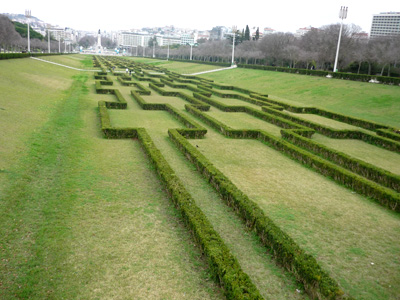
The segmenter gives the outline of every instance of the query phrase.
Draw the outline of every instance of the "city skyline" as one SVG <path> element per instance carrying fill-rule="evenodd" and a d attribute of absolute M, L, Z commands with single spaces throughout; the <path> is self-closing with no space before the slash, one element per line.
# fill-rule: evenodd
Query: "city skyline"
<path fill-rule="evenodd" d="M 216 1 L 204 0 L 197 5 L 193 1 L 189 7 L 186 1 L 179 0 L 163 1 L 155 1 L 154 4 L 138 3 L 133 4 L 129 1 L 122 0 L 111 5 L 96 4 L 71 0 L 67 3 L 60 3 L 60 7 L 55 8 L 47 2 L 40 1 L 34 2 L 23 0 L 15 2 L 8 1 L 2 5 L 0 13 L 7 13 L 24 14 L 26 9 L 30 9 L 33 16 L 46 22 L 63 27 L 68 27 L 78 30 L 97 31 L 99 28 L 103 30 L 127 30 L 135 28 L 154 27 L 162 27 L 170 25 L 180 28 L 186 28 L 202 30 L 210 30 L 216 26 L 223 26 L 230 27 L 235 24 L 239 30 L 247 26 L 259 28 L 270 27 L 277 31 L 294 33 L 297 29 L 309 26 L 319 27 L 340 22 L 339 11 L 341 6 L 348 6 L 348 15 L 345 24 L 354 24 L 360 26 L 362 30 L 369 33 L 373 15 L 391 11 L 400 12 L 400 2 L 392 0 L 382 1 L 378 3 L 369 3 L 359 0 L 336 1 L 338 0 L 325 1 L 307 0 L 294 3 L 287 1 L 282 1 L 271 4 L 260 1 L 252 1 L 245 4 L 235 5 Z"/>

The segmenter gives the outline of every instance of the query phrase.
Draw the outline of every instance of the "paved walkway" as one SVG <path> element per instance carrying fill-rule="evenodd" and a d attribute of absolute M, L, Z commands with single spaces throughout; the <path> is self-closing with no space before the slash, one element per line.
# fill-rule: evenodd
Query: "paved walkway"
<path fill-rule="evenodd" d="M 207 73 L 215 72 L 220 71 L 228 70 L 233 69 L 238 67 L 235 65 L 230 67 L 225 68 L 210 70 L 196 73 L 190 74 L 181 74 L 183 75 L 187 75 L 192 76 L 199 75 Z"/>
<path fill-rule="evenodd" d="M 56 65 L 67 68 L 79 71 L 98 72 L 102 70 L 98 70 L 100 69 L 94 70 L 80 69 L 65 65 L 49 61 L 35 57 L 29 57 L 32 59 Z M 190 74 L 181 74 L 184 75 L 193 76 L 208 73 L 227 70 L 233 69 L 238 67 L 235 65 L 230 67 L 225 68 L 215 69 L 201 72 Z M 121 72 L 125 72 L 123 71 L 118 71 Z"/>
<path fill-rule="evenodd" d="M 97 72 L 101 71 L 100 69 L 94 70 L 80 69 L 76 68 L 61 64 L 49 61 L 34 57 L 29 57 L 32 59 L 38 60 L 44 62 L 56 65 L 67 68 L 79 71 Z"/>

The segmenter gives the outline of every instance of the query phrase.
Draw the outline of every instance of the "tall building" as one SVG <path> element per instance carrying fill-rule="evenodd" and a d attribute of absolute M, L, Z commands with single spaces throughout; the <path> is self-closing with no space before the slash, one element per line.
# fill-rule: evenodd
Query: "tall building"
<path fill-rule="evenodd" d="M 400 12 L 386 12 L 382 13 L 373 15 L 372 23 L 371 28 L 370 37 L 388 36 L 400 34 Z"/>

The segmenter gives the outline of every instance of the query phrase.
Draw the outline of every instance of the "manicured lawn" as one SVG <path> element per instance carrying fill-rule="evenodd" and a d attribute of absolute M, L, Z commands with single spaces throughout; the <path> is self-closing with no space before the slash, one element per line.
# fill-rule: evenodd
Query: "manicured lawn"
<path fill-rule="evenodd" d="M 2 95 L 8 95 L 7 100 L 1 105 L 9 115 L 2 127 L 10 131 L 2 137 L 2 150 L 6 151 L 8 160 L 2 160 L 0 215 L 0 247 L 2 255 L 0 274 L 0 298 L 63 299 L 129 298 L 144 299 L 222 299 L 221 292 L 210 278 L 205 262 L 163 190 L 148 161 L 137 141 L 126 140 L 114 141 L 105 139 L 100 135 L 97 111 L 97 97 L 86 87 L 88 73 L 81 73 L 28 59 L 1 61 L 2 70 L 10 72 L 0 78 Z M 8 126 L 16 126 L 12 135 Z"/>
<path fill-rule="evenodd" d="M 1 153 L 5 159 L 0 161 L 0 278 L 0 298 L 65 299 L 224 299 L 223 292 L 212 278 L 207 261 L 177 212 L 138 141 L 131 139 L 105 139 L 101 133 L 97 101 L 116 101 L 115 95 L 95 93 L 93 72 L 80 72 L 29 59 L 0 61 L 0 125 L 4 128 L 0 136 Z M 184 109 L 186 101 L 176 97 L 163 97 L 151 89 L 151 95 L 141 96 L 147 103 L 169 103 L 186 117 L 196 121 L 207 129 L 206 137 L 188 141 L 256 204 L 307 253 L 311 254 L 348 295 L 361 299 L 397 299 L 400 288 L 400 218 L 398 214 L 293 161 L 285 155 L 256 140 L 227 138 Z M 145 128 L 154 143 L 203 213 L 265 299 L 308 299 L 301 284 L 295 281 L 292 275 L 278 265 L 253 231 L 249 231 L 231 208 L 225 205 L 217 193 L 171 141 L 167 132 L 169 128 L 186 128 L 183 124 L 167 111 L 141 109 L 129 92 L 136 87 L 123 86 L 110 74 L 115 89 L 119 89 L 128 104 L 128 109 L 107 109 L 113 127 Z M 236 69 L 201 75 L 222 84 L 234 85 L 269 95 L 274 99 L 298 105 L 316 106 L 348 115 L 399 127 L 400 87 L 369 84 L 266 71 Z M 315 133 L 313 140 L 400 175 L 400 157 L 398 153 L 387 151 L 360 141 L 331 139 Z M 260 129 L 280 138 L 281 128 L 245 113 L 227 113 L 212 107 L 206 114 L 235 129 Z M 187 74 L 220 67 L 141 58 L 128 58 Z M 92 57 L 84 55 L 65 55 L 45 58 L 58 63 L 91 70 Z M 295 114 L 303 118 L 338 129 L 359 129 L 353 126 L 315 115 Z M 212 99 L 228 105 L 242 105 L 261 110 L 258 106 L 239 100 L 223 98 L 213 95 Z M 190 90 L 165 88 L 193 95 Z M 148 82 L 139 82 L 149 90 Z"/>
<path fill-rule="evenodd" d="M 257 70 L 243 69 L 238 68 L 233 70 L 204 74 L 200 77 L 211 79 L 223 84 L 234 85 L 244 88 L 250 89 L 260 93 L 267 94 L 274 99 L 301 106 L 314 106 L 344 114 L 385 124 L 396 127 L 400 127 L 400 86 L 395 86 L 381 85 L 343 80 L 331 79 L 294 74 L 290 74 L 278 72 Z"/>

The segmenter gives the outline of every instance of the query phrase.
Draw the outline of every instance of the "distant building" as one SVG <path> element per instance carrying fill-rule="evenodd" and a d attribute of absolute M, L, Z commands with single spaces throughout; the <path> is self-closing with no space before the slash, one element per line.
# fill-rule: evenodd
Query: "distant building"
<path fill-rule="evenodd" d="M 73 43 L 74 43 L 77 41 L 78 37 L 78 35 L 76 31 L 69 28 L 52 27 L 50 30 L 50 33 L 53 38 L 58 41 L 69 41 Z"/>
<path fill-rule="evenodd" d="M 297 29 L 294 35 L 294 36 L 299 37 L 304 36 L 304 35 L 312 30 L 316 30 L 318 29 L 311 26 L 307 26 L 309 27 L 305 27 Z"/>
<path fill-rule="evenodd" d="M 368 33 L 364 32 L 362 32 L 358 33 L 353 34 L 353 36 L 352 37 L 360 39 L 367 40 L 369 37 Z"/>
<path fill-rule="evenodd" d="M 265 29 L 264 27 L 263 34 L 264 35 L 272 34 L 276 32 L 277 31 L 271 28 L 267 27 Z"/>
<path fill-rule="evenodd" d="M 180 44 L 183 45 L 189 44 L 191 45 L 195 45 L 193 44 L 197 43 L 197 33 L 188 34 L 186 33 L 181 35 L 181 40 Z"/>
<path fill-rule="evenodd" d="M 400 12 L 386 12 L 382 13 L 373 15 L 372 23 L 371 28 L 370 37 L 389 36 L 396 35 L 400 34 Z"/>
<path fill-rule="evenodd" d="M 213 27 L 213 28 L 210 32 L 210 39 L 213 40 L 221 40 L 225 39 L 225 36 L 228 32 L 228 28 L 223 26 L 215 26 L 217 27 Z"/>
<path fill-rule="evenodd" d="M 148 45 L 149 41 L 152 37 L 151 35 L 136 32 L 124 31 L 120 31 L 118 35 L 117 40 L 119 45 L 124 47 L 125 46 L 131 46 L 135 47 L 140 46 L 144 46 L 146 47 Z"/>

